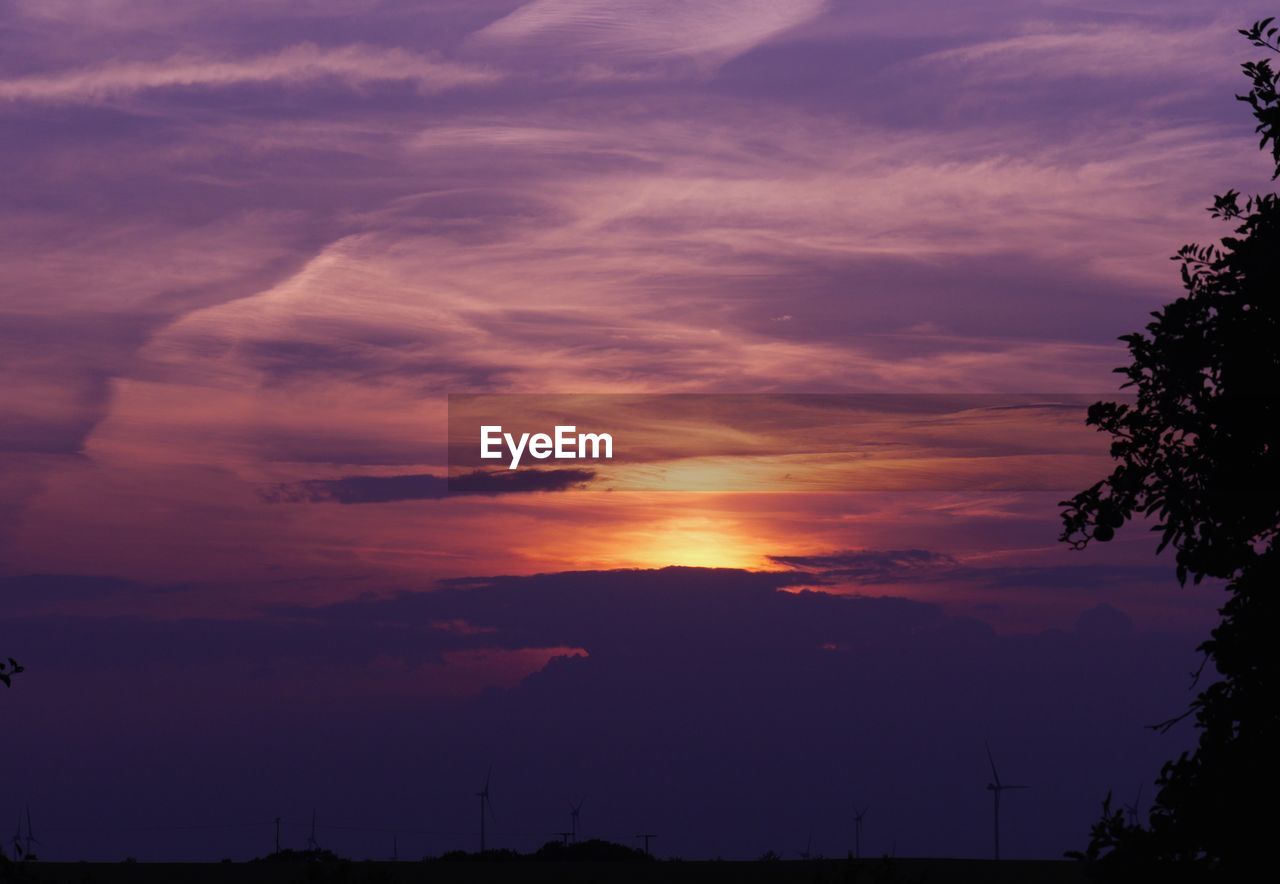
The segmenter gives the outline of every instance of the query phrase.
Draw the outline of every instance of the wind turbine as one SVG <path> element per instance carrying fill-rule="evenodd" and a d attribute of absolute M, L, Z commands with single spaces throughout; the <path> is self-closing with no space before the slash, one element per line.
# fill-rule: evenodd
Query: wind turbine
<path fill-rule="evenodd" d="M 855 810 L 855 858 L 860 858 L 860 850 L 863 821 L 865 814 L 869 808 L 869 806 L 859 811 Z"/>
<path fill-rule="evenodd" d="M 485 853 L 487 848 L 486 841 L 486 822 L 488 817 L 496 820 L 492 810 L 489 789 L 492 770 L 490 765 L 483 788 L 476 795 L 480 802 L 480 853 Z"/>
<path fill-rule="evenodd" d="M 1140 782 L 1136 796 L 1132 804 L 1127 804 L 1123 805 L 1129 820 L 1129 824 L 1134 827 L 1138 826 L 1138 821 L 1141 798 L 1143 786 Z"/>
<path fill-rule="evenodd" d="M 313 808 L 310 831 L 307 841 L 306 848 L 308 852 L 318 852 L 320 849 L 316 836 L 316 810 Z"/>
<path fill-rule="evenodd" d="M 580 818 L 580 810 L 585 800 L 585 796 L 575 804 L 570 800 L 571 820 L 571 830 L 572 840 L 576 843 L 578 837 L 578 833 Z"/>
<path fill-rule="evenodd" d="M 811 857 L 811 850 L 812 836 L 810 832 L 807 840 L 806 847 L 804 850 L 798 853 L 800 859 L 808 861 Z"/>
<path fill-rule="evenodd" d="M 1000 855 L 1000 827 L 999 820 L 1001 791 L 1012 789 L 1024 789 L 1029 787 L 1022 785 L 1003 784 L 999 778 L 991 751 L 988 743 L 984 743 L 992 771 L 993 781 L 987 784 L 986 788 L 992 792 L 994 813 L 994 858 L 999 861 Z"/>
<path fill-rule="evenodd" d="M 13 856 L 15 862 L 22 860 L 24 854 L 22 840 L 22 815 L 20 812 L 17 828 L 11 842 L 12 846 Z"/>
<path fill-rule="evenodd" d="M 34 846 L 41 843 L 34 837 L 32 829 L 29 803 L 25 808 L 26 812 L 27 834 L 26 838 L 25 857 L 28 860 L 37 859 L 33 849 Z"/>

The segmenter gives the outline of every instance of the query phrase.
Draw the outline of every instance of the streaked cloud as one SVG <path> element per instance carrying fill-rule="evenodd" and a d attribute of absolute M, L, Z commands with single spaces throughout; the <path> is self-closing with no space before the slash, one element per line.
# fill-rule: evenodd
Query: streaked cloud
<path fill-rule="evenodd" d="M 583 485 L 593 478 L 594 472 L 584 469 L 549 469 L 501 473 L 478 471 L 450 477 L 427 474 L 380 476 L 347 476 L 336 479 L 320 479 L 275 485 L 260 491 L 262 498 L 271 503 L 332 502 L 345 504 L 385 503 L 412 500 L 441 500 L 453 495 L 490 496 L 565 490 Z"/>
<path fill-rule="evenodd" d="M 1036 81 L 1088 78 L 1124 78 L 1147 75 L 1180 80 L 1206 76 L 1218 81 L 1235 72 L 1228 60 L 1237 47 L 1232 24 L 1222 20 L 1191 27 L 1176 27 L 1144 21 L 1118 20 L 1105 23 L 1075 22 L 1047 22 L 1023 23 L 1021 33 L 970 43 L 924 55 L 915 62 L 918 66 L 944 66 L 975 78 L 1024 82 L 1032 72 Z"/>
<path fill-rule="evenodd" d="M 613 62 L 654 61 L 682 57 L 714 66 L 741 54 L 798 25 L 807 22 L 826 8 L 829 0 L 792 0 L 783 4 L 769 0 L 701 0 L 695 3 L 659 0 L 533 0 L 479 31 L 475 38 L 480 44 L 516 45 L 536 43 L 555 45 L 558 51 L 585 51 Z M 606 79 L 615 74 L 598 66 L 585 69 L 588 75 Z"/>
<path fill-rule="evenodd" d="M 347 17 L 357 14 L 369 14 L 381 0 L 229 0 L 213 5 L 174 3 L 167 0 L 12 0 L 11 5 L 28 18 L 53 20 L 63 24 L 109 29 L 145 28 L 187 21 L 240 17 L 339 16 Z"/>
<path fill-rule="evenodd" d="M 816 572 L 828 577 L 840 578 L 860 583 L 891 583 L 906 579 L 916 579 L 952 569 L 957 565 L 956 558 L 946 554 L 922 549 L 902 549 L 898 550 L 847 550 L 815 555 L 770 555 L 770 560 L 785 567 Z"/>
<path fill-rule="evenodd" d="M 394 82 L 410 83 L 421 93 L 433 93 L 458 88 L 490 85 L 501 79 L 500 73 L 488 68 L 444 60 L 400 49 L 357 44 L 335 47 L 323 47 L 310 43 L 301 43 L 271 53 L 232 59 L 181 53 L 159 61 L 110 61 L 99 66 L 0 80 L 0 101 L 95 102 L 151 90 L 187 87 L 217 89 L 258 84 L 289 86 L 330 79 L 351 87 Z"/>

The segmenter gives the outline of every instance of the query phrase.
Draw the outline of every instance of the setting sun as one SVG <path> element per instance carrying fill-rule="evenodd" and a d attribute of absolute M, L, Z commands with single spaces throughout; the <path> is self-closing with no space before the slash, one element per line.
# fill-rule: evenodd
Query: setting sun
<path fill-rule="evenodd" d="M 638 528 L 626 533 L 619 547 L 620 564 L 644 567 L 684 566 L 759 569 L 767 566 L 758 541 L 735 531 L 737 526 L 706 516 L 677 517 L 654 525 Z"/>

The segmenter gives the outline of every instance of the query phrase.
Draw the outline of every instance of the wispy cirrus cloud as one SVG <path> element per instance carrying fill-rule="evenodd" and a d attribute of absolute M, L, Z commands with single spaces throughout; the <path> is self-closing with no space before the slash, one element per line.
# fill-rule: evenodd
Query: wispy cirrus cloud
<path fill-rule="evenodd" d="M 352 87 L 395 82 L 411 83 L 421 93 L 434 93 L 457 88 L 491 85 L 503 78 L 501 73 L 486 67 L 445 60 L 400 49 L 357 44 L 327 48 L 310 43 L 300 43 L 274 52 L 232 59 L 195 54 L 178 54 L 159 61 L 110 61 L 98 66 L 0 80 L 0 100 L 69 103 L 92 103 L 157 89 L 192 87 L 213 89 L 260 84 L 294 85 L 331 79 Z"/>
<path fill-rule="evenodd" d="M 27 18 L 103 29 L 149 28 L 183 22 L 215 20 L 221 18 L 284 17 L 351 16 L 358 11 L 366 13 L 378 5 L 379 0 L 231 0 L 216 4 L 184 4 L 158 0 L 13 0 L 9 5 Z"/>
<path fill-rule="evenodd" d="M 568 51 L 584 51 L 618 61 L 621 54 L 628 61 L 679 58 L 693 59 L 714 66 L 746 52 L 776 36 L 815 17 L 828 6 L 827 0 L 793 0 L 784 4 L 766 0 L 705 0 L 696 4 L 669 0 L 533 0 L 479 31 L 474 37 L 479 44 L 518 45 L 553 41 Z"/>
<path fill-rule="evenodd" d="M 1024 82 L 1032 72 L 1037 80 L 1069 78 L 1128 78 L 1153 75 L 1182 79 L 1207 76 L 1217 79 L 1233 74 L 1233 68 L 1222 60 L 1230 57 L 1235 46 L 1232 27 L 1221 23 L 1179 27 L 1130 22 L 1086 23 L 1041 22 L 1025 24 L 1019 34 L 974 42 L 924 55 L 912 62 L 919 66 L 943 66 L 975 79 Z"/>

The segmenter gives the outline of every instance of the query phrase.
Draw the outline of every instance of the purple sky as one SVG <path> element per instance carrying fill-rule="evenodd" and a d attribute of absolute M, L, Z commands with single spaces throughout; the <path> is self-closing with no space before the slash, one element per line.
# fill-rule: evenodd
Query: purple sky
<path fill-rule="evenodd" d="M 868 850 L 982 857 L 988 850 L 985 738 L 1008 776 L 1032 784 L 1006 819 L 1007 856 L 1053 856 L 1081 845 L 1107 787 L 1128 796 L 1188 739 L 1141 729 L 1182 709 L 1194 646 L 1212 620 L 1214 589 L 1178 590 L 1146 531 L 1131 527 L 1108 547 L 1074 554 L 1056 543 L 1058 493 L 926 490 L 856 494 L 530 493 L 445 498 L 431 490 L 445 469 L 447 393 L 1113 393 L 1123 334 L 1178 292 L 1171 252 L 1224 233 L 1203 210 L 1217 191 L 1263 187 L 1268 171 L 1235 94 L 1248 47 L 1234 32 L 1268 10 L 1226 3 L 849 3 L 818 0 L 443 0 L 439 2 L 0 0 L 0 604 L 0 648 L 30 668 L 0 700 L 12 760 L 0 815 L 30 804 L 49 857 L 242 857 L 268 849 L 271 817 L 400 831 L 402 856 L 473 845 L 473 791 L 493 764 L 497 844 L 530 848 L 565 826 L 567 799 L 587 793 L 586 831 L 618 837 L 655 830 L 660 854 L 755 856 L 766 850 L 845 853 L 854 803 L 869 803 Z M 389 853 L 390 834 L 330 829 L 321 841 L 359 856 Z M 349 489 L 408 478 L 413 494 L 355 501 Z M 149 834 L 139 826 L 256 824 Z"/>

